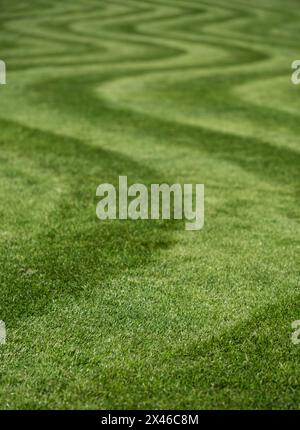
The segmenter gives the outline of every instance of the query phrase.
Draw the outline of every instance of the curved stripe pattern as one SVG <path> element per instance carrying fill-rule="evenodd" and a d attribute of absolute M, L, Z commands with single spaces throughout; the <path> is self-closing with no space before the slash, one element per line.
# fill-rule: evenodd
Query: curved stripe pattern
<path fill-rule="evenodd" d="M 1 86 L 0 135 L 1 216 L 0 243 L 0 317 L 7 326 L 7 344 L 0 348 L 1 408 L 170 408 L 299 408 L 299 349 L 291 344 L 290 322 L 300 318 L 299 295 L 299 262 L 300 88 L 290 84 L 291 62 L 299 57 L 300 38 L 298 27 L 300 17 L 299 0 L 226 0 L 93 0 L 65 2 L 45 0 L 2 0 L 0 22 L 1 42 L 0 57 L 7 62 L 7 86 Z M 172 221 L 100 222 L 95 218 L 95 189 L 101 182 L 117 183 L 118 175 L 127 175 L 131 183 L 204 183 L 206 188 L 205 230 L 187 233 L 180 223 Z"/>

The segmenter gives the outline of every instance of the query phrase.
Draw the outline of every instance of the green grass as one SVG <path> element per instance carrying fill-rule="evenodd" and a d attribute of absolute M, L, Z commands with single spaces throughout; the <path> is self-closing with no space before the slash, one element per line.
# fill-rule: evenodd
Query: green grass
<path fill-rule="evenodd" d="M 243 408 L 299 408 L 300 384 L 300 348 L 291 343 L 291 322 L 300 318 L 299 265 L 300 129 L 300 88 L 290 84 L 291 62 L 299 58 L 300 38 L 299 32 L 300 4 L 298 0 L 229 0 L 125 0 L 54 2 L 1 0 L 0 25 L 0 58 L 7 62 L 7 86 L 0 86 L 0 224 L 0 319 L 7 323 L 7 344 L 0 347 L 0 405 L 1 409 L 82 408 Z M 205 183 L 205 228 L 200 232 L 187 232 L 180 221 L 99 221 L 96 217 L 96 187 L 103 182 L 118 183 L 118 175 L 127 175 L 130 183 Z"/>

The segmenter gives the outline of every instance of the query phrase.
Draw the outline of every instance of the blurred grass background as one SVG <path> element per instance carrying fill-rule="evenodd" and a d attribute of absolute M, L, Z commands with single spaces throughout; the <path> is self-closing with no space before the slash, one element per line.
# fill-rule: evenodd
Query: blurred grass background
<path fill-rule="evenodd" d="M 0 218 L 0 319 L 6 321 L 8 340 L 0 349 L 0 407 L 5 409 L 78 408 L 298 408 L 300 391 L 299 370 L 300 350 L 291 343 L 291 321 L 300 318 L 299 271 L 300 88 L 290 84 L 291 62 L 300 57 L 299 0 L 211 0 L 192 0 L 28 1 L 0 0 L 0 56 L 7 64 L 7 86 L 0 86 Z M 95 216 L 97 186 L 104 182 L 117 184 L 119 175 L 127 175 L 130 183 L 204 183 L 206 191 L 205 230 L 187 233 L 179 222 L 125 221 L 100 222 Z"/>

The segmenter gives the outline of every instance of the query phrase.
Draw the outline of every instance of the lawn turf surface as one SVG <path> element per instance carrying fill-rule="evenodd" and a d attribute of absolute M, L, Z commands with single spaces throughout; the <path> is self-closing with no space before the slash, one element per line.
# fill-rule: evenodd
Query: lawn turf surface
<path fill-rule="evenodd" d="M 0 405 L 1 409 L 96 408 L 167 408 L 171 409 L 228 408 L 300 408 L 300 348 L 291 343 L 291 322 L 300 318 L 299 267 L 300 235 L 299 229 L 300 165 L 300 87 L 290 84 L 291 62 L 300 57 L 300 0 L 211 0 L 166 0 L 46 1 L 0 0 L 0 56 L 7 64 L 7 86 L 0 86 L 0 268 L 0 319 L 7 323 L 7 344 L 0 347 Z M 205 230 L 186 232 L 182 221 L 99 221 L 95 215 L 97 185 L 106 182 L 117 184 L 119 174 L 128 176 L 129 183 L 205 183 Z"/>

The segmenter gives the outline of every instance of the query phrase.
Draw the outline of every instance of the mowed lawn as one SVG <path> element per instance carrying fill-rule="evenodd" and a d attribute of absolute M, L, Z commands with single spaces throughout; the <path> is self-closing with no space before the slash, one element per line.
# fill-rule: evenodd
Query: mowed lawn
<path fill-rule="evenodd" d="M 298 408 L 300 396 L 300 346 L 293 345 L 291 322 L 300 319 L 299 264 L 300 238 L 300 87 L 291 84 L 291 63 L 300 57 L 300 0 L 292 0 L 144 0 L 28 1 L 2 0 L 0 16 L 0 58 L 7 63 L 7 85 L 0 85 L 0 317 L 7 325 L 7 345 L 0 345 L 0 405 L 1 409 L 96 408 L 204 409 L 209 408 Z M 119 175 L 127 175 L 129 183 L 205 183 L 205 226 L 202 231 L 188 232 L 181 221 L 99 221 L 96 216 L 96 187 L 103 182 L 117 184 Z"/>

